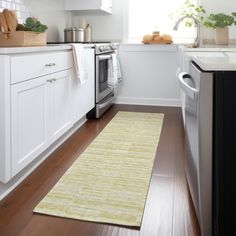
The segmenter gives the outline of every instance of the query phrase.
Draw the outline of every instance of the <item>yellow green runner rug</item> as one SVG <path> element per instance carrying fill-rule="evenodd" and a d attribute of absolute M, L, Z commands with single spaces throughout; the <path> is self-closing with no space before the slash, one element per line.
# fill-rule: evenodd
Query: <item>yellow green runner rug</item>
<path fill-rule="evenodd" d="M 140 226 L 145 205 L 151 175 L 156 151 L 162 126 L 164 115 L 156 113 L 126 112 L 118 112 L 111 121 L 79 157 L 67 171 L 58 182 L 39 204 L 35 207 L 34 212 L 61 217 L 90 221 L 132 226 Z"/>

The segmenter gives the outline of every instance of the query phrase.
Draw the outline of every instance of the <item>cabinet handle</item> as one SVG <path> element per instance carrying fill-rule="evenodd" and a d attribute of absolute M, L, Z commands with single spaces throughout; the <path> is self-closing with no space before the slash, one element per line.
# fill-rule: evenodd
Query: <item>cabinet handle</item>
<path fill-rule="evenodd" d="M 57 80 L 54 78 L 53 79 L 49 79 L 46 81 L 51 83 Z"/>
<path fill-rule="evenodd" d="M 51 67 L 57 65 L 54 63 L 49 63 L 44 65 L 47 67 Z"/>

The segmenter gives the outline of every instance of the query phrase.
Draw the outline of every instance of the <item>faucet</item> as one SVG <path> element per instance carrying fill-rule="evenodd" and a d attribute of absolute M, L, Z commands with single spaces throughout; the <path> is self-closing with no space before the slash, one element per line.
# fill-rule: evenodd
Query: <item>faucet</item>
<path fill-rule="evenodd" d="M 201 43 L 200 40 L 200 25 L 198 20 L 193 16 L 184 16 L 179 19 L 178 20 L 173 28 L 173 30 L 177 30 L 180 22 L 184 20 L 185 18 L 189 18 L 193 19 L 194 22 L 196 27 L 197 27 L 197 35 L 193 44 L 193 47 L 199 47 Z"/>

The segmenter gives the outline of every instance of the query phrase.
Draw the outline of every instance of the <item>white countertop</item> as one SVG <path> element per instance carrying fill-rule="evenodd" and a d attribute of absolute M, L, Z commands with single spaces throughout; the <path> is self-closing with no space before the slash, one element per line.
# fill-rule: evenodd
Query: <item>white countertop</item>
<path fill-rule="evenodd" d="M 200 68 L 206 71 L 236 71 L 236 51 L 234 52 L 221 52 L 221 55 L 219 51 L 218 55 L 213 56 L 201 55 L 193 56 L 192 59 L 195 63 L 199 65 Z"/>
<path fill-rule="evenodd" d="M 188 56 L 190 61 L 194 61 L 197 65 L 198 64 L 200 68 L 206 71 L 236 71 L 236 45 L 222 45 L 206 44 L 201 47 L 197 48 L 189 48 L 182 45 L 178 48 L 185 54 L 183 55 Z"/>
<path fill-rule="evenodd" d="M 45 46 L 23 47 L 0 47 L 0 55 L 12 54 L 26 53 L 43 52 L 59 51 L 64 50 L 71 50 L 71 45 L 69 44 L 49 44 Z M 85 48 L 92 47 L 95 45 L 93 44 L 83 44 Z"/>
<path fill-rule="evenodd" d="M 44 46 L 26 47 L 0 47 L 0 54 L 12 54 L 25 53 L 42 52 L 54 51 L 63 50 L 71 50 L 71 46 L 70 45 L 66 45 L 62 44 L 64 45 L 50 45 Z"/>
<path fill-rule="evenodd" d="M 236 51 L 236 45 L 229 45 L 231 44 L 227 45 L 221 45 L 209 44 L 205 44 L 200 47 L 196 48 L 190 48 L 183 45 L 178 46 L 181 47 L 184 52 L 223 52 L 227 51 L 231 52 L 232 51 Z"/>

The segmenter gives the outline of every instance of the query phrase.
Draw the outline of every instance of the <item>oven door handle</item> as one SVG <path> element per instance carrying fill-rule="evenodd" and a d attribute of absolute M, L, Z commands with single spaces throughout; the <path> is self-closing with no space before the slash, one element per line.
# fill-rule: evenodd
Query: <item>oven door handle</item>
<path fill-rule="evenodd" d="M 112 56 L 110 55 L 101 55 L 97 56 L 97 57 L 99 61 L 103 60 L 107 60 L 112 59 Z"/>
<path fill-rule="evenodd" d="M 99 109 L 101 109 L 105 107 L 111 103 L 113 102 L 114 98 L 114 96 L 113 96 L 109 98 L 106 102 L 99 105 L 98 106 Z"/>
<path fill-rule="evenodd" d="M 188 74 L 184 72 L 183 72 L 179 74 L 179 83 L 181 88 L 188 96 L 194 100 L 195 100 L 199 97 L 198 96 L 199 91 L 195 88 L 194 88 L 187 84 L 184 80 L 186 78 L 192 79 L 192 77 Z"/>

